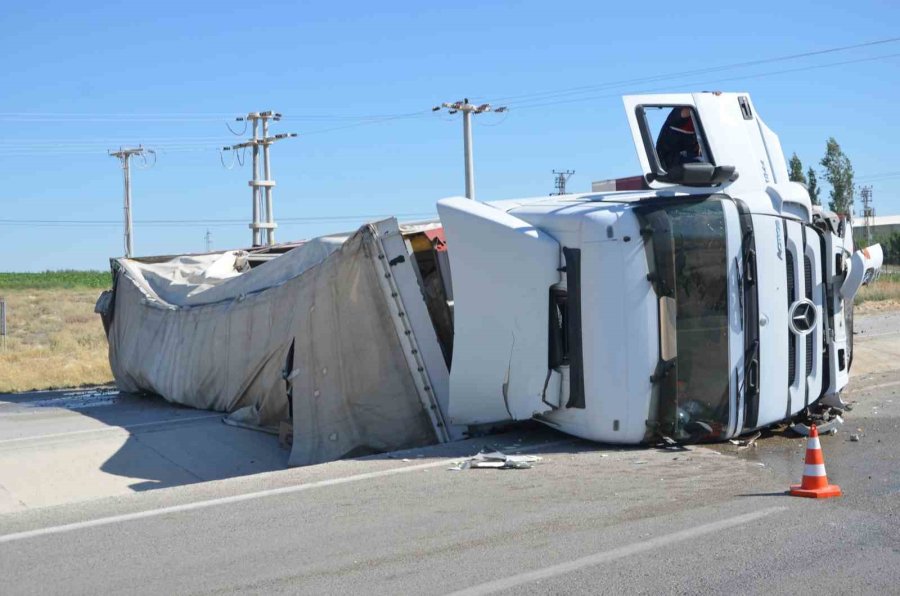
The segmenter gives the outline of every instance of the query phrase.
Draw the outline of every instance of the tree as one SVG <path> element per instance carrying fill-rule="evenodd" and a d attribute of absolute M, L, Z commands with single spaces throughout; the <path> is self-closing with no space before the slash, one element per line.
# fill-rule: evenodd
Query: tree
<path fill-rule="evenodd" d="M 789 162 L 789 180 L 806 185 L 807 183 L 806 177 L 804 176 L 802 162 L 795 152 L 793 154 Z"/>
<path fill-rule="evenodd" d="M 836 213 L 849 216 L 852 208 L 854 197 L 854 171 L 850 161 L 834 138 L 830 137 L 827 142 L 825 156 L 819 163 L 825 168 L 824 175 L 831 186 L 829 208 Z"/>
<path fill-rule="evenodd" d="M 807 188 L 813 205 L 821 205 L 821 202 L 819 198 L 820 190 L 817 183 L 817 176 L 814 169 L 810 167 L 807 172 L 807 180 L 808 178 Z"/>

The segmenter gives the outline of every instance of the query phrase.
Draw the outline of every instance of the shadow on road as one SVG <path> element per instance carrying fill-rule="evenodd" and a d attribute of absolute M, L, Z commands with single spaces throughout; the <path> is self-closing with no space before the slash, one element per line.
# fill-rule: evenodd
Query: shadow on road
<path fill-rule="evenodd" d="M 0 395 L 0 484 L 26 505 L 49 504 L 132 491 L 142 491 L 254 474 L 286 468 L 288 452 L 279 447 L 277 437 L 261 432 L 222 424 L 223 414 L 171 404 L 157 396 L 122 394 L 111 387 Z"/>

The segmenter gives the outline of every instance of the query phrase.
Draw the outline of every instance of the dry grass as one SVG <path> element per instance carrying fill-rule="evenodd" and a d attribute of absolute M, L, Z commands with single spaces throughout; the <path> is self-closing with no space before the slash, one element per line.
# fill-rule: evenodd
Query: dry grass
<path fill-rule="evenodd" d="M 875 282 L 861 288 L 854 301 L 855 305 L 864 307 L 861 312 L 869 310 L 882 310 L 895 309 L 900 303 L 900 273 L 886 269 Z"/>
<path fill-rule="evenodd" d="M 6 289 L 0 290 L 7 303 L 7 340 L 5 352 L 0 347 L 0 392 L 55 388 L 108 383 L 113 380 L 108 363 L 107 344 L 100 317 L 92 311 L 100 290 L 95 288 L 70 289 Z"/>

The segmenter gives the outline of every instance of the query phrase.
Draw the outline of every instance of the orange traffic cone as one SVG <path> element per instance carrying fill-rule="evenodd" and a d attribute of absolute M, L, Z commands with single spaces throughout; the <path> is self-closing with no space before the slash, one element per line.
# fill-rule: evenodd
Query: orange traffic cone
<path fill-rule="evenodd" d="M 807 445 L 804 474 L 800 485 L 791 485 L 790 490 L 790 495 L 795 496 L 814 498 L 825 498 L 841 496 L 842 492 L 839 486 L 829 484 L 827 479 L 822 451 L 816 426 L 812 424 Z"/>

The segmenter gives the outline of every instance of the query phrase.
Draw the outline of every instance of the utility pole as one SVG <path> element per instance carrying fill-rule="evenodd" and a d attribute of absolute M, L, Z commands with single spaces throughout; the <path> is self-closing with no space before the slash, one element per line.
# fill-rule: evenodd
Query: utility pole
<path fill-rule="evenodd" d="M 125 258 L 131 258 L 133 254 L 132 210 L 131 205 L 131 195 L 130 162 L 131 158 L 136 155 L 144 157 L 146 151 L 141 145 L 136 148 L 120 148 L 120 150 L 115 152 L 110 151 L 109 155 L 120 159 L 122 163 L 124 178 L 124 226 L 125 230 L 124 234 L 125 254 Z M 146 153 L 153 153 L 151 150 Z"/>
<path fill-rule="evenodd" d="M 471 124 L 471 118 L 473 114 L 479 114 L 492 111 L 498 113 L 506 112 L 508 108 L 504 106 L 493 108 L 489 104 L 473 105 L 467 99 L 451 103 L 443 103 L 439 106 L 432 107 L 432 111 L 436 112 L 443 108 L 448 110 L 449 114 L 455 114 L 462 111 L 463 118 L 464 153 L 465 173 L 465 193 L 467 198 L 475 200 L 474 179 L 474 169 Z"/>
<path fill-rule="evenodd" d="M 554 178 L 554 185 L 557 192 L 550 194 L 562 195 L 566 194 L 566 185 L 569 178 L 576 172 L 572 170 L 559 171 L 553 170 Z"/>
<path fill-rule="evenodd" d="M 275 230 L 277 226 L 274 220 L 272 193 L 275 183 L 271 176 L 269 147 L 275 142 L 283 139 L 297 137 L 297 133 L 282 133 L 269 136 L 269 121 L 277 122 L 281 120 L 282 114 L 271 111 L 252 112 L 235 120 L 252 122 L 252 137 L 248 141 L 222 148 L 226 151 L 234 151 L 250 147 L 252 152 L 253 179 L 248 183 L 252 190 L 252 222 L 248 225 L 252 231 L 252 246 L 262 246 L 262 237 L 261 230 L 266 230 L 266 244 L 270 246 L 275 244 Z M 262 147 L 263 169 L 263 178 L 260 180 L 259 161 L 260 146 Z M 262 137 L 259 136 L 261 123 Z"/>
<path fill-rule="evenodd" d="M 863 215 L 867 245 L 871 243 L 871 228 L 872 222 L 875 212 L 872 206 L 872 186 L 863 186 L 860 191 L 862 204 L 863 204 Z"/>
<path fill-rule="evenodd" d="M 211 238 L 211 233 L 209 229 L 207 228 L 205 235 L 206 250 L 207 254 L 211 252 L 212 245 Z"/>

